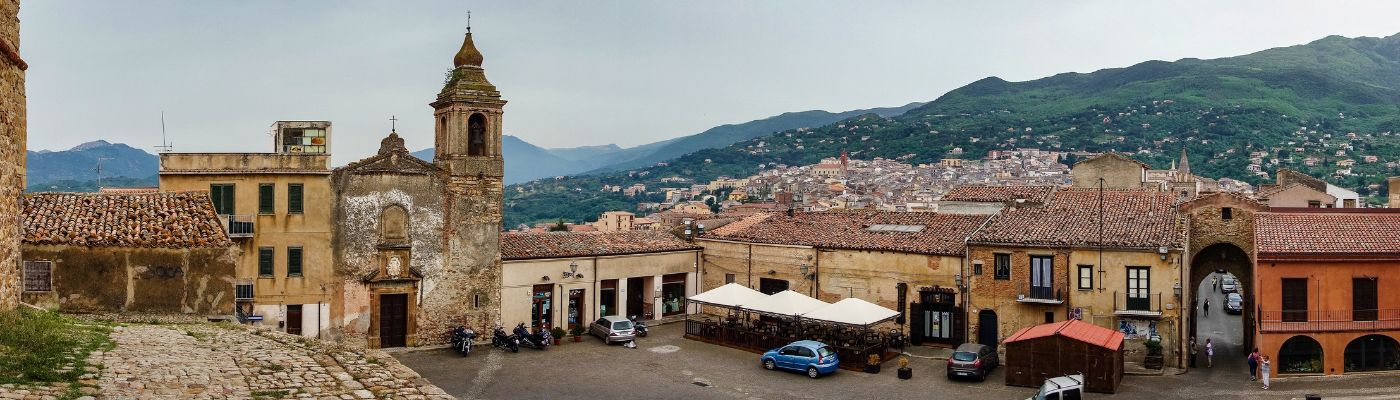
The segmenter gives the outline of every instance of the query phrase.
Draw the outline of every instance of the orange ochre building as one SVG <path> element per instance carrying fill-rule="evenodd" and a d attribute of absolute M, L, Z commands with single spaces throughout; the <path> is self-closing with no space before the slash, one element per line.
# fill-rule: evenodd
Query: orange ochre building
<path fill-rule="evenodd" d="M 1387 289 L 1400 283 L 1400 213 L 1400 209 L 1286 209 L 1274 208 L 1257 216 L 1254 284 L 1257 289 L 1257 343 L 1261 354 L 1271 356 L 1273 374 L 1333 374 L 1400 369 L 1400 292 Z"/>

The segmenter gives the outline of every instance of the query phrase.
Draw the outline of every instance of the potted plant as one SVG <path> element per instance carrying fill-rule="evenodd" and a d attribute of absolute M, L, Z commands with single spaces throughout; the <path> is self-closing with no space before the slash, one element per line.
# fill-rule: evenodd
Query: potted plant
<path fill-rule="evenodd" d="M 565 335 L 564 329 L 556 326 L 550 330 L 553 340 L 553 345 L 559 345 L 562 337 Z"/>
<path fill-rule="evenodd" d="M 868 358 L 867 364 L 865 368 L 865 372 L 873 374 L 878 374 L 881 369 L 881 363 L 882 361 L 880 355 L 876 354 L 871 354 Z"/>
<path fill-rule="evenodd" d="M 581 325 L 575 325 L 570 331 L 574 342 L 581 342 L 581 339 L 585 331 Z"/>
<path fill-rule="evenodd" d="M 1144 343 L 1147 351 L 1146 357 L 1144 359 L 1144 368 L 1151 369 L 1162 369 L 1164 362 L 1162 351 L 1163 347 L 1159 340 L 1149 340 Z"/>
<path fill-rule="evenodd" d="M 901 357 L 899 360 L 899 367 L 897 371 L 898 378 L 903 380 L 907 380 L 912 378 L 912 369 L 913 368 L 909 367 L 910 362 L 907 357 Z"/>

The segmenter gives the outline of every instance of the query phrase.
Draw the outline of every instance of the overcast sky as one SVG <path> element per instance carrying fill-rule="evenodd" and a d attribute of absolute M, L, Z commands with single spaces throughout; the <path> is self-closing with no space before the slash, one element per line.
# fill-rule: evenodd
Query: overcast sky
<path fill-rule="evenodd" d="M 639 1 L 236 1 L 88 1 L 28 0 L 22 4 L 22 53 L 28 64 L 29 148 L 63 149 L 98 138 L 151 150 L 160 140 L 160 111 L 166 112 L 167 132 L 177 151 L 269 151 L 268 125 L 279 119 L 321 119 L 334 121 L 333 151 L 337 165 L 369 155 L 388 131 L 392 114 L 412 150 L 432 146 L 431 107 L 462 38 L 468 9 L 487 75 L 507 100 L 504 131 L 546 148 L 614 143 L 627 147 L 792 111 L 815 109 L 837 111 L 931 100 L 949 90 L 990 75 L 1018 82 L 1067 71 L 1085 72 L 1155 59 L 1216 58 L 1311 41 L 1328 35 L 1387 36 L 1400 32 L 1400 2 L 1284 3 L 1269 1 L 1142 2 L 714 1 L 675 2 Z"/>

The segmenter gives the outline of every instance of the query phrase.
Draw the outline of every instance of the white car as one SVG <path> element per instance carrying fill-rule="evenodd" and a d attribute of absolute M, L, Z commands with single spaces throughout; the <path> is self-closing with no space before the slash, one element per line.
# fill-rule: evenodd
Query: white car
<path fill-rule="evenodd" d="M 1083 397 L 1083 384 L 1084 378 L 1082 374 L 1077 374 L 1051 378 L 1047 379 L 1037 393 L 1026 400 L 1081 400 Z"/>
<path fill-rule="evenodd" d="M 1221 280 L 1220 287 L 1221 293 L 1234 293 L 1238 291 L 1238 282 L 1234 276 L 1230 275 L 1225 275 Z"/>

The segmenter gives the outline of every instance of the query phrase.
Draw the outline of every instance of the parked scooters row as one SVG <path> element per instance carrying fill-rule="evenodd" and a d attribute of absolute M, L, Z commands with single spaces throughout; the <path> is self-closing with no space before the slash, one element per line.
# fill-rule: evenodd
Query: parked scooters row
<path fill-rule="evenodd" d="M 492 342 L 493 347 L 517 353 L 522 345 L 541 350 L 547 349 L 553 342 L 552 334 L 548 330 L 542 329 L 536 333 L 531 333 L 524 323 L 520 323 L 513 330 L 511 334 L 507 334 L 504 328 L 498 325 L 493 329 Z M 473 342 L 477 335 L 474 331 L 464 326 L 459 326 L 450 330 L 450 346 L 464 356 L 468 355 L 471 351 Z M 638 337 L 647 337 L 649 328 L 643 323 L 636 321 L 636 317 L 632 316 L 633 328 Z"/>

